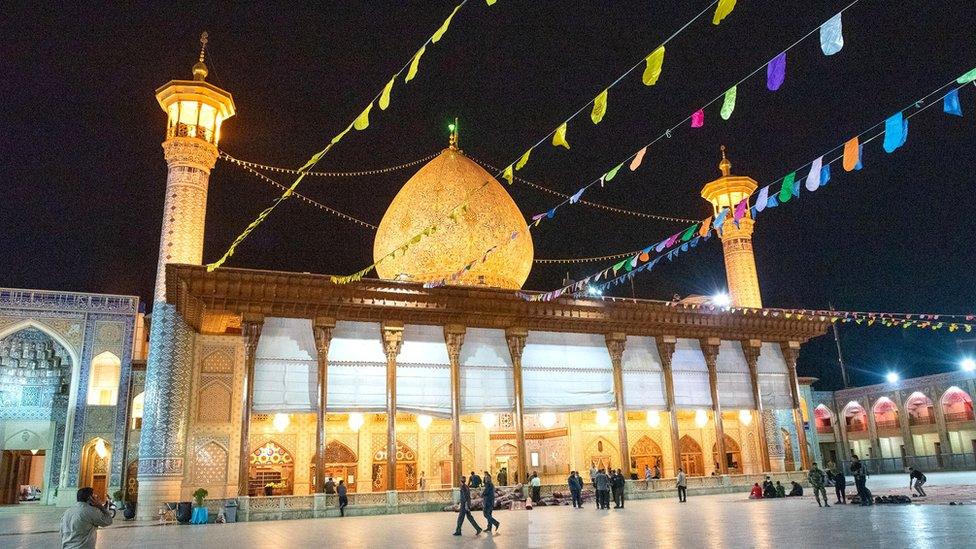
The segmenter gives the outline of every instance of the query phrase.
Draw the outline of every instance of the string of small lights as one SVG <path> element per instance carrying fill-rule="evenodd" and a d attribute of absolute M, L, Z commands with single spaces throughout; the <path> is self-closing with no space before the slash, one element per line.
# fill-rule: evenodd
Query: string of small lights
<path fill-rule="evenodd" d="M 438 152 L 416 160 L 394 166 L 370 170 L 343 172 L 320 172 L 310 171 L 305 173 L 306 176 L 325 177 L 341 178 L 348 177 L 359 177 L 383 174 L 401 170 L 421 164 L 430 160 L 437 156 Z M 239 165 L 255 169 L 278 173 L 297 175 L 301 173 L 299 170 L 267 165 L 239 159 L 232 156 L 224 151 L 220 151 L 219 158 L 226 161 Z"/>

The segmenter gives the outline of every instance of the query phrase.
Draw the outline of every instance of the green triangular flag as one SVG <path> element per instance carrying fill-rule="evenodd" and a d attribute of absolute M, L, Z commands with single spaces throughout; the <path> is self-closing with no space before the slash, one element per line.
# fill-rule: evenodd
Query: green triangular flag
<path fill-rule="evenodd" d="M 734 86 L 725 93 L 724 101 L 720 113 L 723 120 L 728 120 L 733 112 L 734 111 L 737 93 L 737 86 Z"/>
<path fill-rule="evenodd" d="M 793 188 L 796 176 L 796 172 L 792 172 L 784 178 L 780 191 L 779 190 L 778 196 L 780 203 L 786 203 L 793 197 Z"/>
<path fill-rule="evenodd" d="M 623 165 L 623 163 L 621 163 L 605 174 L 604 181 L 607 182 L 611 181 L 617 174 Z"/>

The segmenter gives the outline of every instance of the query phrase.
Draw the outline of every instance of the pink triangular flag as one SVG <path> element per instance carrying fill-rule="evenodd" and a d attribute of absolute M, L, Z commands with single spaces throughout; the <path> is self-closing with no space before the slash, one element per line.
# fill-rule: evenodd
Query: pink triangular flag
<path fill-rule="evenodd" d="M 645 147 L 640 150 L 635 156 L 629 167 L 630 171 L 635 171 L 641 164 L 647 149 L 646 145 Z"/>
<path fill-rule="evenodd" d="M 699 128 L 703 126 L 704 122 L 704 113 L 702 109 L 700 109 L 691 115 L 691 128 Z"/>

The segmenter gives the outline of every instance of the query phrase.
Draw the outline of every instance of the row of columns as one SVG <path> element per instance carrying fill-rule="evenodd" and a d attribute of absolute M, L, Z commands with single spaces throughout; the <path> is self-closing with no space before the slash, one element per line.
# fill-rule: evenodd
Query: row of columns
<path fill-rule="evenodd" d="M 242 320 L 242 334 L 244 338 L 244 368 L 241 428 L 241 453 L 239 463 L 239 495 L 248 494 L 249 460 L 249 435 L 254 387 L 255 355 L 264 320 L 262 315 L 245 314 Z M 316 441 L 316 468 L 315 491 L 324 492 L 325 477 L 326 417 L 328 382 L 328 351 L 336 321 L 332 318 L 318 317 L 313 320 L 313 333 L 318 355 Z M 381 326 L 382 340 L 387 362 L 386 378 L 387 452 L 387 490 L 395 490 L 396 472 L 396 365 L 403 341 L 403 323 L 385 322 Z M 453 476 L 455 484 L 462 475 L 460 377 L 460 355 L 466 330 L 465 326 L 453 324 L 443 327 L 450 363 Z M 525 441 L 522 372 L 522 357 L 528 333 L 527 329 L 515 327 L 506 330 L 505 335 L 513 367 L 514 395 L 513 423 L 519 462 L 524 476 L 529 464 Z M 626 344 L 626 334 L 621 332 L 606 333 L 605 339 L 612 366 L 621 466 L 625 475 L 630 474 L 630 464 L 622 371 L 622 359 Z M 677 337 L 665 335 L 655 338 L 662 366 L 669 417 L 672 457 L 676 469 L 681 464 L 672 361 Z M 725 458 L 725 441 L 716 367 L 720 341 L 717 337 L 699 340 L 708 371 L 717 446 L 721 474 L 728 474 L 728 465 Z M 750 340 L 741 343 L 750 371 L 758 430 L 761 462 L 765 471 L 770 471 L 770 460 L 763 423 L 763 407 L 757 365 L 762 341 Z M 796 366 L 799 345 L 796 341 L 781 344 L 787 366 L 793 403 L 793 415 L 798 435 L 802 466 L 808 469 L 809 461 L 801 411 Z"/>

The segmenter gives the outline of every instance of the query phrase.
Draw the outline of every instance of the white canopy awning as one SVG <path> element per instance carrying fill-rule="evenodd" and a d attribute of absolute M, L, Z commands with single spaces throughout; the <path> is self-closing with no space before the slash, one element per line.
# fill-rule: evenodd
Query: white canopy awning
<path fill-rule="evenodd" d="M 513 368 L 504 330 L 499 329 L 469 328 L 466 332 L 460 356 L 461 392 L 461 409 L 463 414 L 483 413 L 488 411 L 509 412 L 514 408 L 514 387 Z"/>
<path fill-rule="evenodd" d="M 712 404 L 707 366 L 698 340 L 692 339 L 678 339 L 676 343 L 672 361 L 673 381 L 675 393 L 675 404 L 678 409 L 711 409 Z"/>
<path fill-rule="evenodd" d="M 317 355 L 310 319 L 266 317 L 255 355 L 254 390 L 253 410 L 257 412 L 313 412 L 317 406 Z"/>
<path fill-rule="evenodd" d="M 451 410 L 450 362 L 444 337 L 443 328 L 439 326 L 415 325 L 408 325 L 404 327 L 402 346 L 397 361 L 397 410 L 446 417 L 450 417 Z"/>
<path fill-rule="evenodd" d="M 380 323 L 345 321 L 338 321 L 333 331 L 328 356 L 328 380 L 327 411 L 334 412 L 365 411 L 370 412 L 381 412 L 386 410 L 386 356 L 383 348 L 381 327 Z"/>
<path fill-rule="evenodd" d="M 666 410 L 667 404 L 662 365 L 654 337 L 636 336 L 627 336 L 622 362 L 622 370 L 624 401 L 625 408 L 629 410 Z"/>
<path fill-rule="evenodd" d="M 787 366 L 779 344 L 773 343 L 763 343 L 760 350 L 757 367 L 763 405 L 765 409 L 793 409 L 793 402 Z"/>
<path fill-rule="evenodd" d="M 530 413 L 564 411 L 576 411 L 613 406 L 614 402 L 612 367 L 604 336 L 597 334 L 580 334 L 534 331 L 529 331 L 522 357 L 523 391 L 525 411 Z"/>
<path fill-rule="evenodd" d="M 720 345 L 716 362 L 717 386 L 720 404 L 723 410 L 733 409 L 755 409 L 750 371 L 740 342 L 722 341 Z"/>

